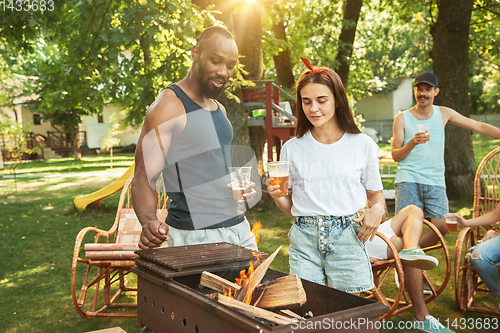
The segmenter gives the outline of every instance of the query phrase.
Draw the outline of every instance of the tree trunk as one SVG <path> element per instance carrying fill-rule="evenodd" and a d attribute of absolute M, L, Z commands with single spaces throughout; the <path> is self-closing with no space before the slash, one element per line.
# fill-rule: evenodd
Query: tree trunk
<path fill-rule="evenodd" d="M 254 79 L 254 73 L 258 72 L 261 78 L 263 72 L 262 55 L 262 47 L 260 43 L 258 47 L 255 44 L 262 36 L 260 24 L 260 3 L 250 4 L 248 9 L 243 9 L 244 20 L 238 16 L 238 19 L 233 18 L 232 10 L 230 6 L 231 2 L 223 0 L 192 0 L 192 3 L 203 9 L 210 5 L 215 5 L 214 9 L 220 11 L 215 17 L 223 22 L 228 29 L 233 33 L 239 49 L 240 58 L 240 62 L 245 65 L 245 70 L 250 72 L 250 79 Z M 238 89 L 232 93 L 241 99 L 241 103 L 238 103 L 234 100 L 228 99 L 224 93 L 219 96 L 218 101 L 222 103 L 226 108 L 228 117 L 233 127 L 233 145 L 240 145 L 251 146 L 249 129 L 247 121 L 248 117 L 245 111 L 242 99 L 241 89 Z M 253 55 L 259 57 L 260 54 L 260 60 L 256 61 L 252 59 Z M 261 50 L 254 54 L 252 48 L 257 48 Z M 238 27 L 236 30 L 233 23 L 238 21 Z M 250 37 L 258 33 L 259 39 Z M 243 36 L 250 35 L 248 39 L 242 38 L 240 34 Z M 258 15 L 255 15 L 255 10 L 258 6 Z M 258 19 L 258 24 L 253 23 Z M 259 157 L 256 152 L 257 158 Z"/>
<path fill-rule="evenodd" d="M 71 134 L 73 139 L 71 140 L 73 141 L 72 143 L 74 150 L 74 154 L 75 160 L 80 160 L 82 155 L 81 150 L 79 136 L 79 127 L 77 126 L 75 127 L 74 127 Z"/>
<path fill-rule="evenodd" d="M 339 38 L 339 48 L 336 59 L 339 64 L 336 71 L 340 77 L 345 87 L 347 87 L 348 82 L 350 58 L 352 54 L 353 46 L 354 41 L 361 8 L 362 6 L 363 0 L 346 0 L 344 6 L 344 11 L 342 29 Z"/>
<path fill-rule="evenodd" d="M 290 88 L 294 86 L 295 82 L 293 72 L 293 66 L 291 60 L 290 52 L 287 46 L 286 48 L 279 52 L 278 55 L 274 55 L 273 58 L 276 70 L 278 83 L 283 87 Z M 276 39 L 283 40 L 286 45 L 287 40 L 286 31 L 285 25 L 283 20 L 280 20 L 280 22 L 272 26 L 272 31 Z"/>
<path fill-rule="evenodd" d="M 238 14 L 233 16 L 234 31 L 239 50 L 241 56 L 240 61 L 245 67 L 244 68 L 248 73 L 245 78 L 249 80 L 259 80 L 262 78 L 264 69 L 263 62 L 261 14 L 261 6 L 260 1 L 255 1 L 251 2 L 247 2 L 243 10 L 239 10 Z M 250 146 L 254 150 L 256 157 L 260 174 L 262 175 L 263 167 L 263 154 L 266 141 L 266 131 L 261 127 L 248 127 L 247 121 L 248 117 L 242 103 L 244 122 L 243 126 L 248 129 Z"/>
<path fill-rule="evenodd" d="M 469 28 L 474 0 L 441 0 L 438 4 L 439 13 L 436 23 L 430 28 L 433 39 L 433 47 L 431 54 L 433 61 L 433 70 L 439 80 L 440 93 L 435 100 L 435 104 L 449 107 L 469 118 L 469 102 L 468 98 L 469 90 Z M 473 151 L 470 131 L 451 125 L 447 125 L 445 133 L 445 174 L 448 198 L 452 199 L 469 198 L 473 196 L 473 184 L 476 168 Z"/>

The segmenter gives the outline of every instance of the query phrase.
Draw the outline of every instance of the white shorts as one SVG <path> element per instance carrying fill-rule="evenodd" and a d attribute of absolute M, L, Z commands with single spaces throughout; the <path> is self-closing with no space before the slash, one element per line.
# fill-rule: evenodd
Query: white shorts
<path fill-rule="evenodd" d="M 387 250 L 388 246 L 387 243 L 378 236 L 375 236 L 373 240 L 369 242 L 369 240 L 365 242 L 365 246 L 368 253 L 369 257 L 380 260 L 387 259 Z M 383 234 L 389 241 L 392 236 L 397 236 L 391 226 L 391 219 L 381 224 L 377 230 L 379 233 Z"/>
<path fill-rule="evenodd" d="M 177 246 L 201 244 L 226 242 L 248 248 L 253 250 L 257 250 L 256 240 L 254 234 L 251 232 L 249 223 L 245 216 L 245 220 L 235 226 L 211 229 L 185 230 L 179 229 L 169 226 L 169 231 L 167 243 L 169 247 Z"/>

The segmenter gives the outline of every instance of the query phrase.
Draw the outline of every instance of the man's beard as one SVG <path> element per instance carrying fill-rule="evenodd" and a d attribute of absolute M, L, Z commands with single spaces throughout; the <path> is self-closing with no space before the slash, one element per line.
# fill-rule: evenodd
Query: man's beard
<path fill-rule="evenodd" d="M 199 83 L 205 96 L 212 99 L 217 99 L 217 98 L 225 87 L 225 83 L 220 89 L 213 89 L 209 87 L 208 82 L 203 82 L 200 80 L 199 79 Z"/>
<path fill-rule="evenodd" d="M 213 89 L 209 87 L 209 81 L 215 77 L 208 78 L 206 82 L 203 82 L 202 79 L 204 75 L 204 72 L 200 65 L 200 67 L 198 71 L 199 75 L 198 78 L 198 82 L 200 85 L 205 96 L 212 99 L 216 99 L 220 94 L 224 88 L 227 81 L 228 80 L 222 79 L 224 82 L 220 89 Z"/>

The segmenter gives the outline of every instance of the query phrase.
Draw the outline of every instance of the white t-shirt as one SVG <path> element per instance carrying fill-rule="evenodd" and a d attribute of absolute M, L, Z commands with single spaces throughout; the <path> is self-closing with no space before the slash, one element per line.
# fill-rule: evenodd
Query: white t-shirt
<path fill-rule="evenodd" d="M 378 146 L 371 138 L 364 134 L 344 134 L 342 138 L 333 144 L 324 144 L 317 141 L 309 131 L 304 136 L 287 141 L 284 145 L 281 152 L 281 160 L 290 160 L 290 186 L 292 190 L 292 204 L 291 212 L 293 216 L 341 216 L 354 214 L 366 206 L 366 190 L 379 191 L 383 189 L 379 171 Z"/>

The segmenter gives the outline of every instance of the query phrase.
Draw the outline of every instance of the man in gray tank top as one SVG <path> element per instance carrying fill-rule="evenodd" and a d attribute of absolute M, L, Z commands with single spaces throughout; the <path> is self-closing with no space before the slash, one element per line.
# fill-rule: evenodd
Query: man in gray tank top
<path fill-rule="evenodd" d="M 225 108 L 214 99 L 222 92 L 225 84 L 232 75 L 238 59 L 238 48 L 231 33 L 224 28 L 214 26 L 205 30 L 191 51 L 193 62 L 192 67 L 185 78 L 161 91 L 147 112 L 141 134 L 138 141 L 135 157 L 135 172 L 132 184 L 132 199 L 135 212 L 143 228 L 139 244 L 140 249 L 149 249 L 157 247 L 167 242 L 169 246 L 219 242 L 227 242 L 257 250 L 255 238 L 245 217 L 238 209 L 238 203 L 233 198 L 228 171 L 231 164 L 231 152 L 232 128 L 227 118 Z M 158 220 L 156 214 L 157 201 L 156 190 L 156 182 L 162 173 L 167 194 L 173 200 L 169 207 L 166 221 Z M 261 192 L 249 188 L 245 194 L 247 201 L 256 202 Z"/>
<path fill-rule="evenodd" d="M 407 206 L 413 204 L 421 208 L 424 212 L 424 218 L 429 219 L 440 231 L 444 236 L 447 232 L 447 228 L 444 218 L 444 214 L 448 213 L 448 200 L 446 194 L 444 171 L 444 127 L 449 123 L 496 139 L 500 138 L 500 129 L 488 124 L 478 122 L 462 115 L 449 107 L 433 105 L 434 99 L 439 93 L 438 79 L 434 73 L 425 72 L 415 76 L 414 93 L 417 104 L 408 110 L 398 114 L 394 119 L 391 151 L 394 161 L 398 162 L 398 170 L 396 176 L 396 213 Z M 431 230 L 427 230 L 421 238 L 420 247 L 426 247 L 436 244 L 439 240 Z M 431 126 L 425 130 L 421 126 Z"/>

